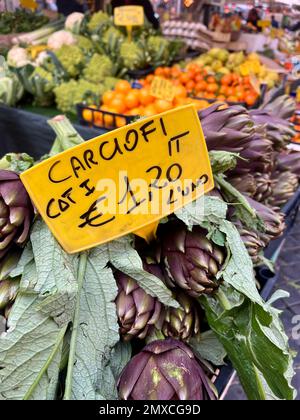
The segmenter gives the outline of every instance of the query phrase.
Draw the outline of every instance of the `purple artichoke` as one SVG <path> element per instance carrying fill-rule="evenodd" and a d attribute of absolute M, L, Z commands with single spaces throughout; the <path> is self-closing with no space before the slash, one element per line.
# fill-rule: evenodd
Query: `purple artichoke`
<path fill-rule="evenodd" d="M 200 332 L 200 308 L 197 302 L 182 292 L 178 292 L 175 296 L 180 305 L 180 308 L 176 308 L 168 307 L 164 318 L 164 322 L 162 327 L 162 331 L 165 336 L 184 341 L 187 341 L 191 338 L 197 336 Z"/>
<path fill-rule="evenodd" d="M 219 285 L 216 276 L 220 270 L 225 258 L 225 254 L 223 250 L 206 238 L 207 231 L 197 226 L 190 232 L 183 224 L 175 223 L 166 224 L 161 236 L 161 252 L 160 259 L 165 265 L 166 276 L 169 287 L 178 287 L 185 290 L 191 297 L 198 297 L 203 294 L 212 294 L 217 290 Z"/>
<path fill-rule="evenodd" d="M 118 382 L 118 389 L 120 398 L 124 400 L 211 400 L 216 398 L 210 381 L 206 375 L 204 368 L 195 356 L 189 347 L 179 341 L 172 339 L 165 339 L 167 340 L 153 342 L 146 346 L 138 355 L 134 356 L 124 369 Z"/>
<path fill-rule="evenodd" d="M 155 326 L 159 329 L 161 329 L 163 320 L 164 312 L 163 306 L 159 301 L 148 294 L 139 286 L 135 280 L 125 274 L 118 271 L 115 275 L 118 287 L 118 294 L 115 302 L 120 326 L 120 333 L 126 341 L 136 337 L 143 339 L 148 335 L 151 329 Z"/>
<path fill-rule="evenodd" d="M 22 245 L 24 244 L 28 237 L 30 228 L 34 213 L 30 199 L 17 173 L 5 170 L 0 170 L 0 259 L 7 253 L 13 244 Z"/>

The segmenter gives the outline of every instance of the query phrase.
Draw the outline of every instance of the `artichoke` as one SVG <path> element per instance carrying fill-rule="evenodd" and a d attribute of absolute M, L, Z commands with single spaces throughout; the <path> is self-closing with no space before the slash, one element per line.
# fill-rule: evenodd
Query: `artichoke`
<path fill-rule="evenodd" d="M 141 352 L 131 359 L 123 371 L 118 382 L 118 389 L 120 398 L 124 400 L 214 400 L 215 396 L 209 379 L 206 375 L 204 366 L 197 359 L 189 347 L 179 341 L 172 339 L 167 339 L 162 341 L 155 341 L 146 346 Z"/>
<path fill-rule="evenodd" d="M 271 240 L 275 239 L 282 235 L 285 228 L 284 215 L 278 211 L 278 207 L 273 209 L 250 198 L 251 197 L 246 197 L 247 201 L 248 201 L 252 208 L 254 208 L 259 217 L 261 218 L 264 223 L 264 232 L 257 232 L 260 239 L 264 242 L 264 246 L 267 246 Z"/>
<path fill-rule="evenodd" d="M 170 223 L 166 225 L 161 237 L 161 254 L 159 258 L 165 265 L 166 276 L 168 284 L 171 288 L 177 286 L 186 291 L 191 297 L 198 297 L 203 294 L 212 294 L 217 290 L 219 285 L 216 276 L 220 269 L 225 259 L 225 254 L 223 250 L 206 238 L 207 231 L 197 226 L 191 232 L 182 224 Z"/>
<path fill-rule="evenodd" d="M 19 289 L 19 279 L 15 280 L 16 279 L 6 279 L 8 280 L 4 280 L 0 281 L 0 310 L 5 310 L 7 306 L 8 306 L 15 300 L 17 293 Z"/>
<path fill-rule="evenodd" d="M 268 204 L 275 207 L 281 207 L 287 203 L 297 189 L 299 185 L 298 179 L 297 175 L 296 175 L 289 171 L 286 171 L 281 173 L 276 171 L 273 175 L 273 192 L 272 196 L 268 199 Z"/>
<path fill-rule="evenodd" d="M 5 170 L 0 170 L 0 259 L 5 256 L 13 244 L 23 245 L 28 237 L 31 223 L 34 213 L 33 207 L 29 197 L 17 173 Z"/>
<path fill-rule="evenodd" d="M 268 198 L 272 195 L 272 181 L 269 173 L 257 173 L 253 175 L 256 182 L 256 191 L 253 197 L 256 201 L 262 202 L 266 202 Z"/>
<path fill-rule="evenodd" d="M 248 111 L 244 108 L 240 106 L 228 106 L 225 104 L 216 103 L 199 112 L 199 117 L 201 122 L 207 145 L 209 151 L 214 150 L 221 150 L 238 153 L 242 152 L 247 146 L 250 138 L 255 132 L 254 124 L 249 115 Z"/>
<path fill-rule="evenodd" d="M 234 223 L 238 230 L 241 238 L 248 252 L 248 253 L 251 258 L 254 265 L 258 265 L 261 261 L 260 256 L 260 254 L 266 246 L 264 241 L 262 240 L 257 232 L 251 231 L 243 226 L 240 221 L 239 221 L 234 222 Z"/>
<path fill-rule="evenodd" d="M 286 120 L 293 116 L 294 115 L 296 108 L 295 100 L 289 96 L 287 95 L 282 95 L 268 102 L 263 104 L 261 108 L 276 117 Z"/>
<path fill-rule="evenodd" d="M 287 152 L 281 153 L 276 156 L 276 169 L 281 172 L 287 171 L 291 171 L 292 173 L 296 175 L 300 178 L 300 152 L 296 151 L 291 151 Z"/>
<path fill-rule="evenodd" d="M 151 329 L 155 326 L 159 329 L 161 329 L 163 318 L 163 305 L 156 299 L 149 295 L 140 287 L 138 285 L 134 279 L 121 272 L 117 271 L 115 275 L 118 287 L 118 294 L 115 302 L 120 326 L 120 333 L 126 342 L 136 336 L 141 339 L 143 339 L 149 334 Z"/>
<path fill-rule="evenodd" d="M 284 119 L 275 116 L 264 110 L 253 110 L 249 112 L 254 122 L 258 125 L 264 125 L 266 129 L 266 134 L 268 139 L 272 141 L 274 150 L 279 151 L 285 149 L 287 143 L 291 141 L 295 134 L 292 124 Z"/>
<path fill-rule="evenodd" d="M 188 340 L 190 338 L 198 335 L 200 331 L 200 322 L 199 311 L 200 309 L 198 303 L 187 295 L 179 291 L 175 296 L 180 305 L 180 308 L 174 308 L 170 307 L 166 309 L 166 312 L 162 329 L 162 331 L 165 336 L 184 341 Z"/>

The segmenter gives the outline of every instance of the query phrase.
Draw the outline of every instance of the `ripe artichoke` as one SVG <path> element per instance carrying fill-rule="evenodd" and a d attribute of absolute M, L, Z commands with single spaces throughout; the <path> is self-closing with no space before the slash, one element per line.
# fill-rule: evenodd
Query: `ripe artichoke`
<path fill-rule="evenodd" d="M 182 292 L 178 292 L 176 295 L 176 300 L 180 303 L 180 308 L 167 308 L 162 329 L 162 331 L 165 336 L 184 341 L 199 334 L 200 330 L 200 323 L 199 312 L 200 308 L 197 302 Z"/>
<path fill-rule="evenodd" d="M 295 134 L 292 124 L 286 120 L 272 115 L 268 111 L 256 109 L 249 112 L 254 122 L 258 125 L 264 125 L 267 131 L 267 138 L 272 141 L 273 147 L 276 151 L 280 151 L 284 149 L 287 143 L 291 141 Z"/>
<path fill-rule="evenodd" d="M 115 302 L 120 326 L 120 333 L 126 342 L 136 336 L 141 339 L 145 338 L 154 326 L 161 330 L 163 319 L 163 305 L 155 298 L 149 295 L 141 288 L 139 286 L 134 279 L 121 272 L 117 271 L 115 275 L 118 287 L 118 294 Z"/>
<path fill-rule="evenodd" d="M 276 169 L 281 172 L 287 171 L 291 171 L 292 173 L 296 175 L 300 178 L 300 152 L 290 151 L 289 152 L 279 153 L 276 157 Z"/>
<path fill-rule="evenodd" d="M 287 120 L 288 119 L 294 115 L 296 109 L 296 105 L 295 100 L 288 95 L 282 95 L 270 101 L 266 101 L 262 106 L 261 108 L 269 113 L 274 116 L 280 118 Z"/>
<path fill-rule="evenodd" d="M 240 106 L 227 106 L 224 104 L 216 103 L 199 112 L 199 118 L 200 118 L 207 145 L 209 151 L 214 150 L 221 150 L 238 153 L 244 150 L 247 146 L 249 139 L 255 132 L 254 124 L 249 115 L 248 111 L 244 108 Z"/>
<path fill-rule="evenodd" d="M 190 232 L 183 224 L 177 223 L 170 223 L 165 226 L 161 236 L 161 252 L 160 259 L 165 265 L 166 276 L 169 286 L 173 287 L 177 286 L 183 289 L 192 297 L 198 297 L 203 294 L 213 294 L 218 288 L 218 283 L 216 277 L 225 259 L 225 254 L 223 250 L 206 238 L 207 231 L 197 226 Z"/>
<path fill-rule="evenodd" d="M 273 191 L 272 195 L 268 201 L 271 206 L 281 207 L 287 203 L 297 189 L 299 185 L 298 179 L 297 175 L 296 175 L 289 171 L 286 171 L 281 173 L 276 171 L 273 175 Z"/>
<path fill-rule="evenodd" d="M 33 207 L 26 191 L 18 176 L 15 172 L 4 170 L 0 170 L 0 259 L 3 258 L 13 244 L 22 245 L 24 244 L 28 236 L 32 219 L 34 214 Z"/>
<path fill-rule="evenodd" d="M 257 232 L 251 231 L 243 226 L 240 221 L 237 221 L 234 223 L 238 230 L 241 238 L 247 250 L 249 255 L 251 258 L 254 265 L 256 265 L 260 263 L 260 259 L 259 255 L 264 248 L 265 248 L 265 244 Z"/>
<path fill-rule="evenodd" d="M 265 232 L 257 232 L 258 236 L 263 242 L 266 247 L 271 240 L 275 239 L 282 235 L 285 228 L 284 215 L 280 213 L 278 208 L 273 209 L 246 196 L 246 198 L 251 206 L 255 209 L 259 217 L 263 220 L 265 228 Z"/>
<path fill-rule="evenodd" d="M 162 341 L 155 341 L 146 346 L 141 352 L 131 359 L 123 371 L 118 382 L 118 389 L 120 398 L 124 400 L 213 400 L 215 397 L 210 381 L 206 375 L 205 369 L 196 358 L 190 348 L 179 341 L 172 339 L 167 339 Z"/>
<path fill-rule="evenodd" d="M 255 172 L 254 177 L 256 181 L 256 191 L 253 197 L 256 201 L 261 202 L 266 202 L 266 201 L 272 194 L 272 182 L 271 177 L 269 173 L 256 173 Z"/>
<path fill-rule="evenodd" d="M 19 289 L 19 279 L 15 280 L 16 279 L 6 279 L 8 280 L 4 280 L 0 281 L 0 310 L 5 310 L 8 305 L 9 305 L 15 300 L 17 293 Z"/>

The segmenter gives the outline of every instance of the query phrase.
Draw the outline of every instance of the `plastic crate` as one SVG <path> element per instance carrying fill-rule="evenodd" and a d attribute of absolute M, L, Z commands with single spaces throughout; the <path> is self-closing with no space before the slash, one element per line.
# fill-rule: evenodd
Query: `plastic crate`
<path fill-rule="evenodd" d="M 78 120 L 81 125 L 92 127 L 97 129 L 101 129 L 112 130 L 124 126 L 133 122 L 138 116 L 130 116 L 111 112 L 102 110 L 98 108 L 93 108 L 87 105 L 83 104 L 77 104 L 77 112 Z M 88 112 L 91 117 L 88 121 L 84 117 L 84 112 Z"/>

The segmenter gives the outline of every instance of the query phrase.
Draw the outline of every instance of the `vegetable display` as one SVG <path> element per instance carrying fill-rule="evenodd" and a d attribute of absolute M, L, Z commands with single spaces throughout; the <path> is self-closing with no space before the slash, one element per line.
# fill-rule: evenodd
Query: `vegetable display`
<path fill-rule="evenodd" d="M 263 301 L 256 288 L 253 265 L 268 242 L 282 233 L 284 228 L 281 214 L 267 206 L 256 202 L 232 187 L 230 173 L 239 161 L 238 154 L 256 133 L 255 125 L 246 110 L 223 105 L 214 119 L 220 119 L 220 128 L 215 128 L 217 137 L 224 142 L 224 148 L 214 149 L 214 135 L 210 138 L 210 119 L 203 123 L 217 188 L 213 192 L 186 206 L 164 220 L 159 226 L 156 239 L 148 243 L 129 235 L 77 255 L 68 255 L 60 247 L 40 217 L 32 218 L 32 210 L 26 215 L 31 223 L 30 236 L 21 256 L 15 253 L 15 244 L 9 251 L 6 247 L 0 261 L 0 300 L 1 315 L 5 320 L 5 334 L 0 336 L 0 383 L 2 399 L 131 399 L 155 399 L 202 400 L 219 398 L 213 383 L 216 370 L 227 356 L 237 371 L 248 398 L 253 400 L 276 399 L 289 400 L 295 398 L 291 380 L 293 375 L 292 358 L 278 312 L 272 306 L 275 296 L 268 302 Z M 65 117 L 59 116 L 49 121 L 57 136 L 50 154 L 67 149 L 83 141 Z M 21 203 L 8 201 L 3 189 L 2 195 L 5 224 L 17 205 L 18 220 L 7 233 L 3 224 L 5 239 L 12 231 L 17 242 L 28 236 L 29 224 L 19 207 Z M 29 159 L 11 156 L 4 159 L 5 173 L 14 174 L 10 194 L 15 199 L 19 186 L 18 175 L 10 171 L 12 167 L 27 168 Z M 210 118 L 209 109 L 200 119 Z M 22 357 L 30 349 L 31 359 Z M 8 181 L 7 175 L 1 184 L 4 188 Z M 218 112 L 213 105 L 212 112 Z"/>
<path fill-rule="evenodd" d="M 10 12 L 6 11 L 4 12 L 0 12 L 0 34 L 6 34 L 28 32 L 37 29 L 47 24 L 49 20 L 46 16 L 37 14 L 28 10 L 18 9 L 14 12 Z"/>

